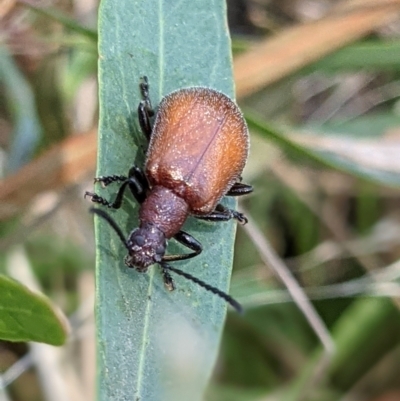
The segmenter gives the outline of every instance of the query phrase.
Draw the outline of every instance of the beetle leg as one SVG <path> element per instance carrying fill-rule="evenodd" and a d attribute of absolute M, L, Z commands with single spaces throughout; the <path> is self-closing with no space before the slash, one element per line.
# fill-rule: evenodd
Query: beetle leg
<path fill-rule="evenodd" d="M 176 290 L 175 289 L 175 287 L 173 279 L 169 273 L 167 268 L 166 268 L 162 265 L 161 264 L 161 269 L 163 277 L 164 284 L 166 288 L 170 291 Z"/>
<path fill-rule="evenodd" d="M 101 182 L 104 187 L 114 182 L 123 181 L 118 191 L 116 198 L 113 202 L 108 201 L 104 198 L 94 193 L 86 191 L 84 197 L 90 196 L 92 202 L 97 203 L 110 208 L 118 209 L 121 208 L 123 196 L 127 186 L 129 186 L 129 188 L 136 200 L 140 204 L 146 199 L 146 193 L 149 188 L 148 182 L 143 170 L 136 166 L 133 166 L 129 171 L 129 177 L 115 175 L 111 176 L 103 176 L 95 178 L 95 182 Z"/>
<path fill-rule="evenodd" d="M 252 192 L 253 192 L 253 187 L 250 185 L 244 184 L 240 182 L 236 182 L 226 194 L 228 196 L 239 196 L 248 194 Z"/>
<path fill-rule="evenodd" d="M 114 202 L 107 201 L 106 199 L 94 193 L 86 191 L 84 197 L 89 196 L 91 197 L 91 201 L 114 209 L 119 209 L 121 206 L 124 193 L 128 185 L 132 193 L 136 199 L 138 203 L 142 203 L 146 197 L 146 193 L 144 189 L 138 179 L 134 175 L 123 182 L 119 189 L 116 197 Z"/>
<path fill-rule="evenodd" d="M 199 216 L 195 215 L 196 218 L 203 220 L 217 222 L 227 221 L 233 218 L 237 220 L 241 224 L 245 225 L 248 221 L 244 214 L 239 212 L 232 209 L 227 208 L 221 204 L 218 204 L 215 210 L 209 214 L 204 216 L 200 215 Z"/>
<path fill-rule="evenodd" d="M 102 176 L 94 178 L 94 183 L 100 182 L 101 183 L 103 187 L 105 187 L 114 182 L 121 182 L 127 180 L 127 176 L 113 175 L 111 176 Z"/>
<path fill-rule="evenodd" d="M 135 198 L 139 204 L 143 203 L 147 195 L 147 191 L 149 188 L 149 184 L 143 170 L 138 167 L 134 165 L 129 171 L 129 186 L 132 193 Z"/>
<path fill-rule="evenodd" d="M 147 77 L 143 75 L 140 85 L 140 90 L 142 98 L 141 102 L 139 103 L 138 110 L 138 117 L 141 129 L 149 141 L 151 136 L 152 130 L 150 119 L 154 115 L 154 111 L 152 107 L 151 102 L 149 95 L 149 85 Z"/>
<path fill-rule="evenodd" d="M 122 199 L 127 186 L 129 184 L 129 180 L 126 180 L 121 186 L 114 201 L 114 202 L 109 201 L 95 193 L 90 192 L 86 191 L 84 197 L 88 196 L 90 197 L 92 202 L 100 204 L 107 207 L 115 209 L 119 209 L 121 207 L 122 203 Z"/>
<path fill-rule="evenodd" d="M 189 259 L 194 257 L 200 254 L 203 249 L 201 243 L 189 234 L 183 231 L 179 231 L 178 233 L 173 236 L 174 239 L 183 245 L 194 251 L 194 252 L 186 254 L 174 255 L 165 255 L 162 259 L 163 262 L 167 262 L 183 260 Z"/>
<path fill-rule="evenodd" d="M 135 165 L 134 165 L 130 168 L 129 173 L 129 178 L 133 178 L 139 183 L 143 190 L 147 190 L 150 188 L 149 185 L 148 181 L 145 174 L 143 170 Z"/>

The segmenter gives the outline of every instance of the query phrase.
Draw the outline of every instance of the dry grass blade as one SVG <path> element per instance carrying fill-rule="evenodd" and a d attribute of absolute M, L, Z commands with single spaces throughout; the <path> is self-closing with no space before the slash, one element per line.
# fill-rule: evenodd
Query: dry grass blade
<path fill-rule="evenodd" d="M 326 135 L 322 136 L 317 133 L 310 132 L 305 135 L 302 133 L 292 133 L 291 138 L 301 145 L 317 151 L 329 152 L 342 158 L 347 161 L 352 162 L 360 166 L 384 172 L 400 173 L 400 160 L 398 156 L 400 153 L 400 130 L 393 129 L 380 137 L 369 139 L 361 139 L 348 137 L 344 138 L 339 135 Z"/>
<path fill-rule="evenodd" d="M 378 27 L 397 17 L 400 10 L 400 0 L 389 0 L 387 1 L 365 1 L 361 3 L 357 1 L 350 1 L 346 3 L 346 7 L 337 8 L 333 14 L 315 22 L 291 28 L 272 38 L 269 38 L 249 51 L 237 57 L 234 64 L 234 69 L 237 98 L 247 96 L 261 88 L 286 76 L 340 48 L 362 37 Z"/>
<path fill-rule="evenodd" d="M 292 298 L 304 315 L 325 349 L 326 355 L 332 355 L 335 347 L 332 337 L 331 337 L 327 328 L 315 310 L 307 296 L 299 285 L 283 262 L 278 256 L 252 220 L 249 218 L 248 224 L 244 226 L 245 231 L 247 232 L 258 251 L 264 263 L 269 266 L 285 285 Z M 249 212 L 245 214 L 249 217 Z"/>
<path fill-rule="evenodd" d="M 97 130 L 94 129 L 84 134 L 71 136 L 59 144 L 55 146 L 11 176 L 0 182 L 0 220 L 11 217 L 18 212 L 32 200 L 34 196 L 43 191 L 57 189 L 64 187 L 70 184 L 77 183 L 87 175 L 89 171 L 93 170 L 95 165 L 97 149 Z"/>

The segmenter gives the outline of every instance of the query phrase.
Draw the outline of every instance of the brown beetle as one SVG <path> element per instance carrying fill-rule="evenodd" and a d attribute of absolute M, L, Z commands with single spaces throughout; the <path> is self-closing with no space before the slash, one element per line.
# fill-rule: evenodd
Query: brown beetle
<path fill-rule="evenodd" d="M 148 78 L 144 77 L 140 87 L 143 99 L 140 103 L 138 109 L 139 122 L 142 130 L 149 140 L 149 144 L 144 171 L 134 165 L 130 170 L 128 177 L 116 175 L 95 178 L 95 182 L 100 182 L 105 186 L 115 182 L 121 183 L 115 202 L 110 202 L 94 193 L 86 192 L 93 202 L 116 209 L 120 208 L 125 190 L 128 187 L 140 205 L 139 218 L 140 226 L 132 231 L 126 240 L 121 230 L 110 216 L 101 209 L 92 209 L 92 212 L 106 220 L 114 229 L 128 250 L 128 255 L 125 260 L 126 265 L 141 272 L 146 272 L 149 266 L 156 263 L 161 266 L 165 285 L 170 290 L 175 289 L 169 270 L 179 274 L 221 297 L 240 312 L 241 305 L 227 294 L 189 274 L 167 264 L 167 262 L 189 259 L 201 253 L 202 247 L 198 241 L 181 229 L 188 216 L 192 215 L 197 218 L 210 221 L 226 221 L 234 218 L 244 225 L 247 221 L 243 214 L 225 207 L 219 202 L 224 195 L 235 196 L 247 194 L 252 191 L 252 187 L 241 183 L 241 174 L 248 156 L 249 140 L 247 125 L 237 105 L 225 95 L 215 90 L 202 87 L 193 87 L 181 89 L 171 93 L 162 99 L 152 129 L 150 119 L 154 115 L 149 96 Z M 187 254 L 173 255 L 165 255 L 167 240 L 173 238 L 193 251 Z"/>

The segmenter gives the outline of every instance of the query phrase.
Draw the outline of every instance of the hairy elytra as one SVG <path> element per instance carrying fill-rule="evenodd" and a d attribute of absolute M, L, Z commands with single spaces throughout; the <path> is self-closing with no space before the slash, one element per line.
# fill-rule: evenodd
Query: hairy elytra
<path fill-rule="evenodd" d="M 225 95 L 213 89 L 195 87 L 179 90 L 168 95 L 161 102 L 156 118 L 149 146 L 145 168 L 147 177 L 152 185 L 161 185 L 172 190 L 188 204 L 190 213 L 197 214 L 206 214 L 213 211 L 217 203 L 235 182 L 239 180 L 247 159 L 249 147 L 249 138 L 247 126 L 240 111 L 234 102 Z"/>
<path fill-rule="evenodd" d="M 201 87 L 192 87 L 180 89 L 165 96 L 160 102 L 153 127 L 151 121 L 154 114 L 149 95 L 149 85 L 145 76 L 140 85 L 143 100 L 139 103 L 138 112 L 140 125 L 149 142 L 144 170 L 134 165 L 129 171 L 128 176 L 114 175 L 95 178 L 95 182 L 100 182 L 105 186 L 115 183 L 120 184 L 115 200 L 111 202 L 94 193 L 86 192 L 93 202 L 116 209 L 121 207 L 125 189 L 128 187 L 140 205 L 139 218 L 139 226 L 130 233 L 127 239 L 110 215 L 98 208 L 91 211 L 108 222 L 118 235 L 129 252 L 125 260 L 126 265 L 144 273 L 150 265 L 157 263 L 161 268 L 165 285 L 170 291 L 175 288 L 170 271 L 185 277 L 224 299 L 236 309 L 241 310 L 240 305 L 229 295 L 189 274 L 172 266 L 168 262 L 192 258 L 202 252 L 202 245 L 189 234 L 180 230 L 189 215 L 207 221 L 220 222 L 235 219 L 244 225 L 248 221 L 243 214 L 225 207 L 219 203 L 223 196 L 238 196 L 251 193 L 252 187 L 241 182 L 241 174 L 247 160 L 249 149 L 249 136 L 246 123 L 237 105 L 226 95 L 213 89 Z M 167 241 L 172 238 L 189 248 L 193 252 L 177 255 L 166 255 Z"/>
<path fill-rule="evenodd" d="M 189 213 L 195 215 L 207 215 L 213 211 L 224 194 L 239 180 L 248 155 L 249 143 L 247 126 L 238 107 L 225 95 L 215 90 L 197 87 L 178 90 L 168 95 L 161 101 L 152 132 L 145 165 L 145 172 L 150 184 L 154 189 L 145 202 L 145 207 L 141 208 L 140 216 L 143 220 L 156 219 L 168 239 L 180 230 Z M 169 208 L 173 197 L 176 198 L 176 208 L 170 209 L 174 214 L 174 219 L 169 219 L 169 213 L 164 213 L 164 208 Z M 173 193 L 167 195 L 165 188 Z M 159 196 L 160 190 L 163 195 Z M 163 202 L 164 198 L 169 201 Z"/>

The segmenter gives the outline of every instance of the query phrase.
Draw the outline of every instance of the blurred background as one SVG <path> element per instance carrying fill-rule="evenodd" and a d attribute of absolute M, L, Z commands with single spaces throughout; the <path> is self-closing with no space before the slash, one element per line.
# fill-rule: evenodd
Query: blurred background
<path fill-rule="evenodd" d="M 308 0 L 228 0 L 228 16 L 232 39 L 237 99 L 247 118 L 252 138 L 251 156 L 243 178 L 257 189 L 239 205 L 252 218 L 247 226 L 238 228 L 231 293 L 248 309 L 244 318 L 230 312 L 228 316 L 218 362 L 206 397 L 209 401 L 280 400 L 283 393 L 295 400 L 359 400 L 400 401 L 400 317 L 399 312 L 400 280 L 400 1 Z M 41 290 L 68 316 L 71 330 L 67 344 L 59 348 L 36 343 L 0 342 L 0 400 L 93 400 L 95 375 L 94 296 L 94 240 L 92 219 L 82 193 L 92 188 L 96 159 L 97 91 L 96 0 L 21 1 L 3 0 L 0 4 L 0 172 L 0 271 Z"/>

